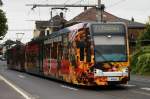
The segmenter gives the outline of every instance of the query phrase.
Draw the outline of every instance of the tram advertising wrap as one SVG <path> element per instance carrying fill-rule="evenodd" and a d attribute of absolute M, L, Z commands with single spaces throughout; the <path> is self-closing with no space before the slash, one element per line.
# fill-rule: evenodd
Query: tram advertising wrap
<path fill-rule="evenodd" d="M 22 65 L 23 71 L 38 75 L 56 79 L 59 80 L 78 85 L 92 86 L 99 85 L 125 84 L 129 81 L 130 76 L 129 65 L 129 54 L 127 28 L 124 23 L 117 23 L 113 22 L 107 23 L 100 23 L 94 22 L 96 23 L 79 23 L 66 28 L 62 29 L 42 38 L 38 38 L 33 40 L 27 44 L 22 47 L 24 52 L 24 65 Z M 8 66 L 12 69 L 16 69 L 15 63 L 11 64 L 11 57 L 7 59 L 9 60 Z M 12 56 L 10 52 L 9 56 Z"/>

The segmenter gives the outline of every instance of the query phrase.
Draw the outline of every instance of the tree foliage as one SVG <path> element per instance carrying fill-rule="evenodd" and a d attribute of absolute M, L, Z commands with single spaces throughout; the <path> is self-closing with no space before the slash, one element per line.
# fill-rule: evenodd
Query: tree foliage
<path fill-rule="evenodd" d="M 136 49 L 135 54 L 134 52 L 131 58 L 131 62 L 132 72 L 134 73 L 148 75 L 146 74 L 150 75 L 150 43 L 149 45 L 150 37 L 150 25 L 148 22 L 146 25 L 146 29 L 140 36 L 136 45 Z M 145 43 L 147 42 L 148 44 Z"/>
<path fill-rule="evenodd" d="M 131 62 L 132 72 L 134 73 L 141 74 L 150 73 L 150 64 L 149 66 L 150 62 L 150 46 L 146 46 L 144 47 L 143 47 L 135 53 L 132 55 Z"/>
<path fill-rule="evenodd" d="M 150 24 L 148 22 L 146 25 L 146 29 L 144 33 L 140 36 L 140 40 L 150 40 Z"/>
<path fill-rule="evenodd" d="M 2 12 L 4 11 L 0 9 L 0 36 L 1 36 L 5 35 L 8 29 L 7 20 L 7 19 L 4 12 Z"/>
<path fill-rule="evenodd" d="M 150 23 L 147 23 L 146 26 L 146 28 L 144 32 L 142 33 L 141 34 L 138 38 L 137 40 L 136 47 L 137 51 L 138 50 L 143 46 L 145 46 L 150 45 Z"/>
<path fill-rule="evenodd" d="M 3 4 L 2 0 L 0 0 L 0 6 L 4 5 Z"/>

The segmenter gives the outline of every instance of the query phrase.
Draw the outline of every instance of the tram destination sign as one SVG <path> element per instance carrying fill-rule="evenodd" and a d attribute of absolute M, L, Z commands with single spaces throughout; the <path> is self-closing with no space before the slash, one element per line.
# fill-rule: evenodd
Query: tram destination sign
<path fill-rule="evenodd" d="M 91 27 L 92 32 L 97 34 L 110 33 L 118 33 L 116 34 L 120 33 L 124 33 L 125 30 L 124 25 L 120 24 L 92 24 Z"/>

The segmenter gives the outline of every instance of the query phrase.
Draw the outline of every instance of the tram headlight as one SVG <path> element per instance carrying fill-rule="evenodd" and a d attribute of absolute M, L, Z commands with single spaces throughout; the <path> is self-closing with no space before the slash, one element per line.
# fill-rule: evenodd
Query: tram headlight
<path fill-rule="evenodd" d="M 124 76 L 128 76 L 129 72 L 128 74 L 129 70 L 128 67 L 126 67 L 122 69 L 123 75 Z"/>
<path fill-rule="evenodd" d="M 103 71 L 99 69 L 94 69 L 94 75 L 97 76 L 102 76 L 103 75 Z"/>
<path fill-rule="evenodd" d="M 124 72 L 128 72 L 129 71 L 128 67 L 126 67 L 121 70 Z"/>

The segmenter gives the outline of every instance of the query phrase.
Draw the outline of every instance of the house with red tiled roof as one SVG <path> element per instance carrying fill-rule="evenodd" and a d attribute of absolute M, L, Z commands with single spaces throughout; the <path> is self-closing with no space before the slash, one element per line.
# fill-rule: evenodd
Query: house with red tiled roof
<path fill-rule="evenodd" d="M 72 20 L 68 21 L 67 21 L 62 17 L 58 15 L 55 16 L 51 19 L 47 21 L 36 21 L 36 30 L 40 30 L 39 31 L 35 31 L 36 37 L 43 36 L 45 36 L 45 30 L 48 28 L 52 29 L 50 30 L 51 32 L 56 31 L 62 28 L 64 27 L 62 26 L 66 27 L 73 24 L 77 22 L 90 22 L 97 21 L 97 9 L 95 8 L 90 8 L 86 10 L 75 17 Z M 131 19 L 133 20 L 129 20 L 118 17 L 112 14 L 105 11 L 103 11 L 102 21 L 103 20 L 105 22 L 123 22 L 127 25 L 128 29 L 129 40 L 131 48 L 130 46 L 131 49 L 132 47 L 131 51 L 134 47 L 135 43 L 137 39 L 141 32 L 142 33 L 143 33 L 145 29 L 145 24 L 139 23 L 140 22 L 135 22 L 133 18 Z"/>
<path fill-rule="evenodd" d="M 144 26 L 146 25 L 138 22 L 135 22 L 133 18 L 131 19 L 133 20 L 129 20 L 118 17 L 112 14 L 105 11 L 103 12 L 102 21 L 107 22 L 123 22 L 127 25 L 128 29 L 128 32 L 130 45 L 133 49 L 133 45 L 134 46 L 137 39 L 141 32 L 142 33 L 143 33 L 146 27 Z M 96 17 L 97 13 L 97 9 L 95 8 L 90 8 L 86 10 L 75 17 L 71 20 L 69 21 L 70 23 L 73 22 L 78 22 L 87 21 L 85 22 L 97 21 L 97 15 Z"/>
<path fill-rule="evenodd" d="M 35 26 L 36 30 L 35 28 L 33 35 L 34 33 L 34 37 L 45 36 L 49 34 L 45 34 L 46 30 L 49 29 L 49 30 L 47 31 L 52 32 L 56 31 L 64 27 L 64 24 L 68 21 L 64 19 L 63 16 L 57 15 L 53 17 L 49 20 L 45 21 L 37 21 L 35 22 Z"/>

